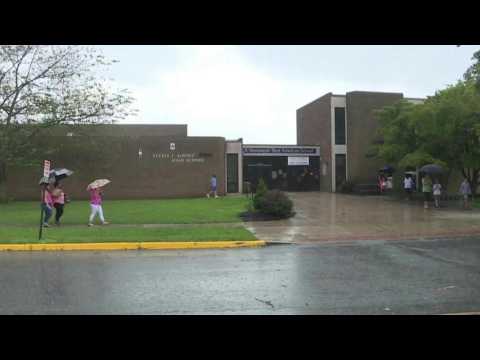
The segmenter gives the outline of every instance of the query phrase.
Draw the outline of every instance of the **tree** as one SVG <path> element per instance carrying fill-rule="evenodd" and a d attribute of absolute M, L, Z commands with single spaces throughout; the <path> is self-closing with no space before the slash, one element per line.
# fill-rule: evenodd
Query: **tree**
<path fill-rule="evenodd" d="M 475 192 L 479 184 L 480 168 L 480 116 L 480 94 L 475 88 L 475 83 L 471 81 L 459 81 L 456 85 L 450 86 L 430 97 L 422 104 L 415 105 L 402 102 L 385 108 L 378 112 L 380 126 L 379 135 L 383 138 L 383 143 L 375 145 L 376 156 L 402 167 L 418 167 L 428 163 L 435 163 L 441 165 L 449 170 L 457 170 L 468 178 Z"/>
<path fill-rule="evenodd" d="M 475 83 L 476 90 L 477 89 L 480 93 L 480 50 L 476 52 L 475 52 L 472 58 L 475 62 L 468 68 L 464 75 L 465 82 L 466 81 L 471 81 Z"/>
<path fill-rule="evenodd" d="M 114 62 L 108 61 L 97 49 L 78 46 L 64 46 L 0 45 L 0 188 L 5 198 L 5 184 L 7 177 L 7 169 L 10 164 L 30 164 L 39 160 L 46 148 L 34 146 L 40 134 L 49 128 L 59 125 L 67 125 L 111 123 L 126 116 L 132 112 L 129 106 L 133 100 L 125 89 L 113 93 L 102 71 Z"/>
<path fill-rule="evenodd" d="M 480 50 L 475 52 L 472 58 L 475 62 L 468 68 L 464 75 L 465 81 L 474 83 L 476 89 L 480 94 Z M 480 112 L 478 112 L 474 115 L 477 120 L 473 128 L 479 138 L 480 136 Z"/>

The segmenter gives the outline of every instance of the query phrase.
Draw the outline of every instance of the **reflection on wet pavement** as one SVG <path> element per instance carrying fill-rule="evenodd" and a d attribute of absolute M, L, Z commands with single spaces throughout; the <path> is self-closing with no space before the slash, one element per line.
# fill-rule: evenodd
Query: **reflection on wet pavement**
<path fill-rule="evenodd" d="M 480 211 L 463 211 L 451 205 L 447 208 L 436 209 L 432 207 L 426 210 L 419 203 L 393 200 L 389 198 L 378 196 L 362 196 L 317 192 L 311 193 L 289 193 L 294 203 L 296 216 L 290 219 L 278 221 L 252 222 L 245 223 L 246 227 L 253 232 L 260 239 L 273 242 L 285 242 L 304 243 L 333 240 L 378 239 L 406 239 L 422 237 L 428 237 L 474 235 L 480 234 Z"/>

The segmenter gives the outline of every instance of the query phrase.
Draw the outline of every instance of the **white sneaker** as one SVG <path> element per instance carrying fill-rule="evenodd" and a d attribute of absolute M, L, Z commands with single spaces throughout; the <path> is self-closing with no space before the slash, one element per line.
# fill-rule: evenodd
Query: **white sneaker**
<path fill-rule="evenodd" d="M 215 198 L 218 198 L 218 196 L 215 196 Z"/>
<path fill-rule="evenodd" d="M 89 227 L 93 227 L 95 225 L 93 223 L 89 223 L 88 225 Z"/>
<path fill-rule="evenodd" d="M 210 198 L 210 195 L 208 194 L 205 195 L 207 196 L 205 197 Z"/>
<path fill-rule="evenodd" d="M 105 221 L 101 224 L 103 225 L 107 225 L 110 223 Z"/>

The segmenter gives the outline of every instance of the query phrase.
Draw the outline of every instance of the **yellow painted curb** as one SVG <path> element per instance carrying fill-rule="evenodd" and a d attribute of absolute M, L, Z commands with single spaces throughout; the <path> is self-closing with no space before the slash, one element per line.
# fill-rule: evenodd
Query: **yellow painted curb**
<path fill-rule="evenodd" d="M 267 242 L 260 240 L 254 241 L 218 241 L 196 242 L 123 242 L 101 243 L 56 243 L 34 244 L 0 244 L 0 251 L 48 251 L 95 250 L 158 250 L 195 249 L 218 248 L 229 248 L 252 247 L 264 246 Z"/>

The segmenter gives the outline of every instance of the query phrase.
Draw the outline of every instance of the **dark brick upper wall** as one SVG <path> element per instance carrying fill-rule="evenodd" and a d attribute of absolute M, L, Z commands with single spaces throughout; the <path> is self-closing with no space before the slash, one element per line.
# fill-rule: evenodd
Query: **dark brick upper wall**
<path fill-rule="evenodd" d="M 320 98 L 298 109 L 296 114 L 297 128 L 297 145 L 316 145 L 320 146 L 321 162 L 320 171 L 321 175 L 320 182 L 320 189 L 323 191 L 331 191 L 331 163 L 330 158 L 332 150 L 331 137 L 331 98 L 332 94 L 328 93 Z M 328 163 L 325 177 L 321 170 L 324 163 Z"/>
<path fill-rule="evenodd" d="M 130 137 L 153 136 L 187 136 L 187 125 L 183 124 L 100 124 L 98 125 L 87 125 L 65 126 L 57 126 L 48 130 L 51 135 L 56 136 L 63 136 L 70 132 L 74 135 L 105 136 L 125 136 Z"/>
<path fill-rule="evenodd" d="M 400 93 L 388 93 L 366 92 L 355 91 L 346 94 L 347 119 L 347 135 L 348 171 L 350 180 L 356 183 L 368 183 L 376 180 L 376 175 L 379 168 L 385 164 L 380 160 L 372 159 L 365 156 L 375 135 L 378 125 L 378 121 L 374 115 L 375 110 L 394 103 L 402 99 L 403 95 Z"/>

